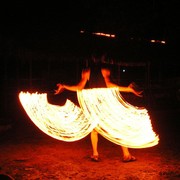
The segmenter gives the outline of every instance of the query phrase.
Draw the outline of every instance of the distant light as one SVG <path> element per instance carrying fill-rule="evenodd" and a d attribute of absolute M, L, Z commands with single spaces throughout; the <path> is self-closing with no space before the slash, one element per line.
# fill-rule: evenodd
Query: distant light
<path fill-rule="evenodd" d="M 157 40 L 153 39 L 149 41 L 152 43 L 157 43 L 162 44 L 166 44 L 166 41 L 164 40 Z"/>
<path fill-rule="evenodd" d="M 92 32 L 92 34 L 99 36 L 103 36 L 111 38 L 115 38 L 117 36 L 114 34 L 112 34 L 100 32 Z M 82 34 L 86 32 L 84 30 L 80 30 L 81 35 Z"/>
<path fill-rule="evenodd" d="M 126 70 L 124 69 L 121 71 L 126 72 Z"/>
<path fill-rule="evenodd" d="M 115 34 L 109 34 L 101 32 L 93 32 L 92 34 L 99 36 L 103 36 L 111 38 L 115 38 Z"/>
<path fill-rule="evenodd" d="M 151 40 L 152 43 L 156 42 L 156 40 Z"/>

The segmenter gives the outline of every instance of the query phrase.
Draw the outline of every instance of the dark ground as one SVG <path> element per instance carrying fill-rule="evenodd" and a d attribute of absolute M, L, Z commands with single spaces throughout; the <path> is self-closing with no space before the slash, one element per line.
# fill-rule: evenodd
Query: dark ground
<path fill-rule="evenodd" d="M 120 149 L 117 145 L 113 144 L 100 136 L 99 143 L 99 150 L 101 161 L 97 163 L 90 161 L 89 156 L 91 153 L 91 146 L 89 136 L 79 141 L 69 143 L 56 140 L 48 136 L 39 130 L 31 121 L 23 111 L 18 112 L 11 120 L 11 126 L 8 126 L 6 131 L 1 128 L 0 147 L 0 174 L 6 174 L 17 180 L 56 180 L 60 179 L 67 180 L 71 179 L 75 180 L 79 179 L 88 180 L 94 179 L 99 180 L 145 180 L 172 180 L 180 179 L 180 154 L 179 131 L 180 109 L 167 109 L 165 110 L 150 110 L 150 113 L 155 131 L 160 135 L 160 141 L 158 145 L 154 147 L 142 149 L 131 149 L 132 154 L 137 157 L 137 162 L 123 163 L 121 160 L 122 156 Z"/>

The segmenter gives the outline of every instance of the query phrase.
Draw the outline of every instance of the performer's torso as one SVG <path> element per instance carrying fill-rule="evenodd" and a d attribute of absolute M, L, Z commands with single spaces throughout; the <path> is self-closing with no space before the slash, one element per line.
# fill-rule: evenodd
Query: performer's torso
<path fill-rule="evenodd" d="M 99 66 L 95 66 L 91 68 L 90 71 L 90 77 L 88 82 L 86 86 L 86 88 L 102 88 L 106 87 L 106 84 L 101 72 L 101 67 Z"/>

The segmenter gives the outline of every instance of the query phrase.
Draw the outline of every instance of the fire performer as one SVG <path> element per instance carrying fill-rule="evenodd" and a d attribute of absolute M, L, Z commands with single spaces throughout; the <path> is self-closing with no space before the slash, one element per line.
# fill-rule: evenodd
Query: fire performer
<path fill-rule="evenodd" d="M 92 161 L 99 162 L 98 143 L 98 134 L 102 135 L 103 137 L 116 144 L 121 146 L 123 157 L 123 162 L 131 162 L 137 159 L 129 153 L 129 148 L 145 148 L 157 145 L 159 141 L 159 137 L 153 130 L 150 117 L 147 110 L 143 107 L 137 107 L 132 105 L 125 101 L 120 92 L 132 93 L 138 96 L 142 97 L 142 91 L 136 91 L 133 83 L 126 87 L 115 84 L 110 80 L 110 71 L 107 67 L 103 67 L 102 64 L 94 59 L 95 61 L 92 66 L 83 70 L 81 75 L 81 79 L 78 84 L 72 86 L 61 84 L 57 84 L 57 88 L 55 91 L 55 95 L 61 93 L 64 89 L 77 92 L 79 106 L 75 105 L 71 100 L 67 99 L 64 105 L 58 105 L 50 104 L 47 99 L 47 93 L 40 93 L 20 92 L 19 97 L 21 104 L 30 118 L 38 128 L 48 135 L 56 139 L 69 142 L 80 140 L 90 134 L 92 147 L 92 155 L 91 157 Z"/>
<path fill-rule="evenodd" d="M 132 93 L 137 96 L 142 97 L 142 91 L 135 91 L 133 83 L 128 86 L 120 86 L 116 84 L 113 83 L 110 79 L 110 73 L 111 73 L 109 68 L 104 66 L 103 65 L 99 59 L 94 57 L 93 59 L 93 63 L 87 68 L 83 70 L 81 75 L 81 79 L 78 84 L 74 85 L 67 85 L 58 83 L 57 86 L 57 90 L 55 90 L 55 94 L 59 94 L 60 93 L 65 89 L 71 91 L 80 91 L 84 89 L 101 88 L 118 88 L 119 91 L 122 92 Z M 91 160 L 97 162 L 99 161 L 98 142 L 98 133 L 96 129 L 93 129 L 93 130 L 90 135 L 92 147 L 92 151 Z M 136 158 L 129 152 L 128 147 L 124 146 L 121 145 L 121 149 L 123 154 L 122 162 L 129 162 L 136 161 Z"/>

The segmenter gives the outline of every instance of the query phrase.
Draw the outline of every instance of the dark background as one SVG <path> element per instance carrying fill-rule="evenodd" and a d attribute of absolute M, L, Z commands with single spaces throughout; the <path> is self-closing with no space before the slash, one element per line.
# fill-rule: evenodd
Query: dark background
<path fill-rule="evenodd" d="M 1 151 L 0 172 L 10 175 L 17 179 L 39 178 L 48 179 L 74 179 L 115 179 L 119 177 L 129 179 L 150 179 L 154 178 L 179 179 L 179 157 L 180 79 L 179 47 L 180 33 L 180 0 L 94 0 L 36 1 L 21 0 L 11 1 L 7 0 L 0 2 L 0 111 L 0 146 Z M 132 81 L 138 84 L 140 88 L 144 90 L 142 99 L 131 94 L 122 94 L 126 100 L 134 105 L 145 106 L 149 113 L 154 131 L 160 136 L 160 142 L 157 146 L 147 149 L 132 150 L 133 155 L 139 158 L 137 162 L 126 164 L 121 163 L 121 157 L 116 146 L 100 136 L 99 149 L 103 161 L 92 165 L 88 158 L 91 153 L 89 137 L 76 142 L 69 143 L 58 141 L 41 132 L 32 122 L 25 112 L 19 101 L 18 94 L 23 91 L 46 93 L 50 103 L 62 105 L 68 98 L 77 103 L 76 93 L 65 91 L 56 97 L 53 93 L 57 82 L 73 84 L 79 81 L 81 70 L 94 53 L 107 55 L 106 61 L 112 69 L 112 80 L 121 85 L 127 85 Z M 93 35 L 93 32 L 102 32 L 116 35 L 116 38 L 110 38 Z M 152 44 L 152 39 L 157 41 Z M 161 41 L 167 42 L 163 45 Z"/>
<path fill-rule="evenodd" d="M 54 96 L 53 93 L 57 82 L 73 84 L 79 81 L 81 69 L 86 65 L 87 60 L 95 53 L 103 53 L 107 54 L 107 61 L 113 69 L 113 80 L 122 85 L 127 85 L 132 81 L 136 82 L 140 87 L 144 89 L 144 97 L 139 99 L 130 95 L 125 95 L 128 100 L 133 103 L 143 105 L 153 109 L 170 109 L 179 108 L 180 94 L 179 51 L 178 46 L 180 37 L 179 34 L 180 27 L 179 22 L 179 0 L 168 1 L 158 0 L 121 1 L 117 0 L 105 1 L 90 1 L 86 0 L 82 1 L 66 1 L 54 2 L 32 1 L 20 1 L 12 2 L 8 1 L 1 3 L 0 30 L 0 70 L 1 92 L 1 112 L 2 119 L 7 119 L 19 112 L 20 106 L 18 98 L 19 91 L 44 92 L 48 93 L 49 101 L 53 103 L 60 103 L 62 96 Z M 111 38 L 96 36 L 92 34 L 94 32 L 102 32 L 116 35 L 116 38 Z M 64 92 L 63 97 L 74 96 L 70 93 Z M 158 41 L 155 43 L 151 43 L 152 38 Z M 165 45 L 159 42 L 166 41 Z"/>

